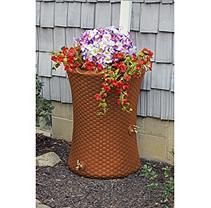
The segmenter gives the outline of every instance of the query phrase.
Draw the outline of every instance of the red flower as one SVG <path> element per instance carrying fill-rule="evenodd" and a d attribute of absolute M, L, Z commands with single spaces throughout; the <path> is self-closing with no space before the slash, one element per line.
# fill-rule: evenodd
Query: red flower
<path fill-rule="evenodd" d="M 126 90 L 130 87 L 129 86 L 125 84 L 125 85 L 122 86 L 123 91 L 124 90 Z"/>
<path fill-rule="evenodd" d="M 117 60 L 125 58 L 124 57 L 124 53 L 120 52 L 119 52 L 115 54 L 114 53 L 113 59 L 117 59 Z"/>
<path fill-rule="evenodd" d="M 121 92 L 121 90 L 117 89 L 116 92 L 116 93 L 118 96 Z"/>
<path fill-rule="evenodd" d="M 107 70 L 104 69 L 102 64 L 96 63 L 97 60 L 95 59 L 89 61 L 88 59 L 84 61 L 81 56 L 80 45 L 70 48 L 64 47 L 57 53 L 52 54 L 51 60 L 55 62 L 55 69 L 59 67 L 62 64 L 67 72 L 77 73 L 77 68 L 81 68 L 85 71 L 93 71 L 100 72 L 104 70 L 107 71 L 103 75 L 101 89 L 98 93 L 93 96 L 98 101 L 103 103 L 99 107 L 105 110 L 106 105 L 102 105 L 107 103 L 106 99 L 110 92 L 114 92 L 112 90 L 114 87 L 115 93 L 118 98 L 116 101 L 118 106 L 122 107 L 125 111 L 129 106 L 128 97 L 129 81 L 133 78 L 140 77 L 141 74 L 145 72 L 146 69 L 151 70 L 152 68 L 152 64 L 151 60 L 153 53 L 149 49 L 145 48 L 139 51 L 139 55 L 134 54 L 130 55 L 126 55 L 126 54 L 122 52 L 118 52 L 113 55 L 113 60 L 112 64 L 108 66 Z"/>
<path fill-rule="evenodd" d="M 112 66 L 115 68 L 118 68 L 118 63 L 114 63 Z"/>
<path fill-rule="evenodd" d="M 148 50 L 150 58 L 151 57 L 153 56 L 153 52 L 149 50 Z"/>
<path fill-rule="evenodd" d="M 57 62 L 60 63 L 63 61 L 63 57 L 62 56 L 58 56 L 57 58 Z"/>
<path fill-rule="evenodd" d="M 131 76 L 130 76 L 126 74 L 125 76 L 124 74 L 124 78 L 127 82 L 128 81 L 131 79 Z"/>
<path fill-rule="evenodd" d="M 109 83 L 113 82 L 112 81 L 110 78 L 106 78 L 106 82 Z"/>
<path fill-rule="evenodd" d="M 103 87 L 106 92 L 109 92 L 111 89 L 107 84 L 103 83 Z"/>
<path fill-rule="evenodd" d="M 69 68 L 69 66 L 67 65 L 65 65 L 64 68 L 67 72 Z"/>
<path fill-rule="evenodd" d="M 103 93 L 102 97 L 107 97 L 107 93 Z"/>
<path fill-rule="evenodd" d="M 100 94 L 96 94 L 95 97 L 95 98 L 97 101 L 101 101 L 102 99 L 101 95 Z"/>
<path fill-rule="evenodd" d="M 93 62 L 87 61 L 85 63 L 85 68 L 89 71 L 93 71 L 95 68 L 95 64 Z"/>
<path fill-rule="evenodd" d="M 121 73 L 124 73 L 125 72 L 127 67 L 126 66 L 124 63 L 125 62 L 122 62 L 118 63 L 114 63 L 112 66 L 115 68 L 119 69 Z"/>
<path fill-rule="evenodd" d="M 67 55 L 71 57 L 75 56 L 76 52 L 74 48 L 70 48 Z"/>
<path fill-rule="evenodd" d="M 125 72 L 127 67 L 126 66 L 122 61 L 119 65 L 118 63 L 118 68 L 122 74 L 123 73 Z"/>
<path fill-rule="evenodd" d="M 118 81 L 117 86 L 119 88 L 120 88 L 125 84 L 121 81 Z"/>
<path fill-rule="evenodd" d="M 143 60 L 138 60 L 137 64 L 138 62 L 138 65 L 144 65 L 146 62 Z"/>
<path fill-rule="evenodd" d="M 136 61 L 137 59 L 137 58 L 136 54 L 132 54 L 132 61 Z"/>
<path fill-rule="evenodd" d="M 51 59 L 52 61 L 57 62 L 58 58 L 57 60 L 57 56 L 52 56 Z"/>
<path fill-rule="evenodd" d="M 64 55 L 67 55 L 68 51 L 68 48 L 66 47 L 62 47 L 62 50 L 61 50 Z"/>
<path fill-rule="evenodd" d="M 150 50 L 146 48 L 145 48 L 141 51 L 144 51 L 142 52 L 150 56 L 151 58 L 153 56 L 153 52 Z"/>
<path fill-rule="evenodd" d="M 117 99 L 117 104 L 119 107 L 121 103 L 120 99 Z"/>
<path fill-rule="evenodd" d="M 68 57 L 67 60 L 68 63 L 74 63 L 74 61 L 73 57 Z"/>
<path fill-rule="evenodd" d="M 118 83 L 117 80 L 113 80 L 112 83 L 113 86 L 116 87 Z"/>
<path fill-rule="evenodd" d="M 123 105 L 124 105 L 129 101 L 127 99 L 123 99 Z"/>
<path fill-rule="evenodd" d="M 142 69 L 141 68 L 141 65 L 137 65 L 136 68 L 138 70 Z"/>
<path fill-rule="evenodd" d="M 73 70 L 69 65 L 65 65 L 64 68 L 66 71 L 72 72 Z"/>
<path fill-rule="evenodd" d="M 103 70 L 103 68 L 102 64 L 98 64 L 97 67 L 97 68 L 99 72 Z"/>

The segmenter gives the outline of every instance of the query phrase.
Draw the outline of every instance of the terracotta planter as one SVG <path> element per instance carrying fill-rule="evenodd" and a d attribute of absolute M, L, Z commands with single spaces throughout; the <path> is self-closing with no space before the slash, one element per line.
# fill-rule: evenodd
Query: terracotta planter
<path fill-rule="evenodd" d="M 105 116 L 97 116 L 96 114 L 98 103 L 93 96 L 100 91 L 102 81 L 101 76 L 103 75 L 89 74 L 78 74 L 69 73 L 68 75 L 72 91 L 73 105 L 73 133 L 71 149 L 68 162 L 70 169 L 77 174 L 87 177 L 96 178 L 115 178 L 127 176 L 139 169 L 140 165 L 135 132 L 132 132 L 133 128 L 133 125 L 136 125 L 136 113 L 138 96 L 140 92 L 140 85 L 143 78 L 134 79 L 129 83 L 130 87 L 129 92 L 129 100 L 133 109 L 131 113 L 124 112 L 117 106 L 115 93 L 111 93 L 108 99 L 109 109 Z"/>

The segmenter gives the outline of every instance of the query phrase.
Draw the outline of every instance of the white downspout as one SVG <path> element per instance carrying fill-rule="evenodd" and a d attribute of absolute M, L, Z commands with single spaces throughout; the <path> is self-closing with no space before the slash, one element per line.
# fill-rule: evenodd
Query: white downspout
<path fill-rule="evenodd" d="M 119 29 L 124 33 L 126 33 L 130 31 L 131 17 L 132 4 L 132 0 L 121 0 L 120 13 Z"/>

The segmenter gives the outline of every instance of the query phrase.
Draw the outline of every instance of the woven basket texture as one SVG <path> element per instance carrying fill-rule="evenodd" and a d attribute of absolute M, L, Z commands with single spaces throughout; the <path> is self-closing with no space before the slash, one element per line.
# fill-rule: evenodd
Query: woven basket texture
<path fill-rule="evenodd" d="M 128 128 L 132 125 L 136 125 L 137 102 L 140 91 L 140 86 L 143 76 L 140 78 L 132 79 L 129 84 L 128 97 L 130 103 L 133 110 L 131 113 L 123 112 L 120 107 L 116 105 L 117 96 L 114 92 L 109 95 L 108 100 L 109 109 L 105 116 L 97 116 L 96 114 L 98 107 L 98 102 L 95 100 L 94 95 L 99 92 L 102 85 L 101 75 L 97 74 L 68 73 L 70 83 L 72 92 L 73 106 L 73 133 L 71 149 L 68 161 L 68 164 L 71 170 L 77 174 L 86 177 L 106 179 L 111 178 L 118 178 L 126 176 L 138 170 L 140 166 L 140 160 L 139 158 L 135 133 L 130 133 Z M 77 163 L 78 159 L 84 168 L 78 170 L 76 169 Z"/>

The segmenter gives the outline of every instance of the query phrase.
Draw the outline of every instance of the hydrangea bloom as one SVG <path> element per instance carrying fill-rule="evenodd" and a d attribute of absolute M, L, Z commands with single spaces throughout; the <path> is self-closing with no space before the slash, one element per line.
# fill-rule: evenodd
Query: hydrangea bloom
<path fill-rule="evenodd" d="M 85 31 L 80 38 L 76 40 L 76 44 L 79 44 L 81 49 L 82 59 L 92 61 L 98 64 L 102 64 L 105 67 L 112 62 L 112 58 L 115 53 L 122 52 L 125 54 L 129 54 L 131 55 L 136 52 L 136 48 L 133 43 L 129 36 L 129 32 L 128 34 L 124 34 L 113 26 L 109 27 L 90 30 Z"/>

